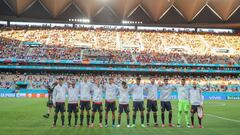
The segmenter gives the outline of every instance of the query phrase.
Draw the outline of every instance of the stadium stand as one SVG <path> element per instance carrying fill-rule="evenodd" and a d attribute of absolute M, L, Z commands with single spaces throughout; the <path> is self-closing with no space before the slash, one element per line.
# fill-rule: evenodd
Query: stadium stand
<path fill-rule="evenodd" d="M 203 34 L 193 33 L 162 32 L 113 31 L 105 30 L 94 30 L 59 28 L 53 28 L 49 29 L 41 28 L 36 29 L 30 28 L 3 28 L 0 35 L 1 39 L 1 50 L 0 57 L 5 58 L 52 59 L 59 60 L 66 59 L 74 60 L 85 59 L 90 60 L 97 56 L 108 61 L 122 62 L 126 61 L 146 63 L 156 62 L 167 63 L 196 63 L 219 64 L 234 64 L 239 63 L 239 45 L 238 34 L 234 35 Z M 39 46 L 25 46 L 23 42 L 34 42 L 40 44 Z"/>

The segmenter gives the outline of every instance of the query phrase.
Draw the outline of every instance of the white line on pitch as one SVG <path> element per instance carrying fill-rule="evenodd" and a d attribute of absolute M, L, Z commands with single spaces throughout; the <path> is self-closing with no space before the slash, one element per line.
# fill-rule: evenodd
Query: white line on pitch
<path fill-rule="evenodd" d="M 218 115 L 208 114 L 204 114 L 208 116 L 217 118 L 230 121 L 240 123 L 240 121 L 238 120 L 231 119 L 223 117 L 217 116 Z"/>

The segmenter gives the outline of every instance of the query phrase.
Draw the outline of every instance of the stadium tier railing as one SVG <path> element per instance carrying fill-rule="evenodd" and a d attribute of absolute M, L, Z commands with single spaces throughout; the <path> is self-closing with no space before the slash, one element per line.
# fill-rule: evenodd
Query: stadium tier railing
<path fill-rule="evenodd" d="M 27 70 L 59 70 L 64 71 L 62 70 L 71 71 L 112 71 L 131 72 L 156 72 L 175 73 L 223 73 L 236 74 L 240 74 L 240 70 L 216 70 L 210 69 L 212 70 L 196 69 L 177 69 L 151 68 L 124 68 L 116 67 L 118 68 L 110 67 L 82 67 L 56 66 L 22 66 L 4 65 L 0 65 L 0 69 L 4 69 Z"/>
<path fill-rule="evenodd" d="M 153 66 L 183 66 L 200 67 L 240 67 L 240 65 L 238 64 L 228 65 L 230 64 L 202 64 L 198 63 L 194 64 L 178 63 L 156 63 L 154 62 L 150 63 L 132 62 L 121 62 L 103 61 L 93 61 L 75 60 L 42 60 L 28 59 L 24 59 L 6 58 L 0 58 L 0 63 L 31 63 L 48 64 L 96 64 L 94 65 L 99 64 L 99 65 L 103 64 L 122 65 L 127 65 L 142 66 L 146 65 Z"/>

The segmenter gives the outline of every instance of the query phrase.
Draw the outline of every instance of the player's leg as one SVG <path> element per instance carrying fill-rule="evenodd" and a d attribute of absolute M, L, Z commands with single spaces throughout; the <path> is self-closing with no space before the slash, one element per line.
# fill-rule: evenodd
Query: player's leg
<path fill-rule="evenodd" d="M 72 109 L 72 105 L 70 104 L 68 104 L 68 127 L 71 127 L 71 123 Z"/>
<path fill-rule="evenodd" d="M 162 123 L 162 127 L 165 127 L 165 109 L 166 111 L 165 102 L 163 101 L 161 101 L 161 117 Z"/>
<path fill-rule="evenodd" d="M 129 110 L 129 105 L 127 105 L 127 107 L 125 111 L 127 119 L 127 127 L 130 127 L 130 123 Z"/>
<path fill-rule="evenodd" d="M 95 113 L 96 112 L 92 111 L 91 120 L 91 128 L 95 127 L 94 126 Z"/>
<path fill-rule="evenodd" d="M 134 101 L 133 104 L 133 108 L 132 121 L 132 127 L 135 127 L 136 118 L 136 114 L 138 110 L 136 101 Z"/>
<path fill-rule="evenodd" d="M 166 108 L 169 113 L 168 117 L 169 119 L 169 127 L 173 127 L 174 125 L 172 123 L 172 111 L 171 102 L 169 101 L 167 102 L 166 103 Z"/>
<path fill-rule="evenodd" d="M 74 111 L 75 123 L 74 121 L 75 127 L 77 127 L 78 114 L 76 113 L 78 113 L 77 109 L 75 113 Z"/>
<path fill-rule="evenodd" d="M 190 111 L 190 107 L 189 100 L 188 102 L 187 100 L 183 102 L 183 106 L 184 110 L 183 108 L 184 111 L 186 124 L 189 129 L 190 127 L 190 122 L 189 124 L 190 119 L 189 116 L 190 118 L 189 109 Z"/>
<path fill-rule="evenodd" d="M 58 118 L 58 114 L 60 110 L 59 104 L 57 103 L 56 102 L 55 108 L 54 121 L 52 127 L 56 127 L 57 120 Z"/>
<path fill-rule="evenodd" d="M 86 103 L 87 118 L 87 126 L 90 127 L 90 109 L 91 109 L 90 105 L 90 101 L 89 101 L 87 102 Z"/>
<path fill-rule="evenodd" d="M 95 127 L 94 126 L 95 113 L 97 110 L 97 104 L 93 103 L 92 104 L 92 109 L 91 122 L 91 128 Z"/>
<path fill-rule="evenodd" d="M 191 127 L 194 128 L 194 115 L 196 111 L 196 108 L 193 104 L 191 107 Z"/>
<path fill-rule="evenodd" d="M 177 121 L 177 127 L 180 128 L 181 126 L 182 117 L 183 107 L 182 101 L 180 101 L 182 100 L 178 101 L 178 108 Z"/>
<path fill-rule="evenodd" d="M 52 127 L 56 127 L 56 123 L 58 118 L 58 112 L 55 112 L 54 117 L 54 121 Z"/>
<path fill-rule="evenodd" d="M 73 113 L 74 111 L 74 126 L 77 127 L 79 126 L 77 126 L 78 114 L 78 104 L 76 104 L 78 103 L 74 104 Z"/>
<path fill-rule="evenodd" d="M 123 111 L 123 105 L 119 104 L 119 108 L 118 117 L 118 123 L 117 127 L 120 127 L 121 123 L 121 115 Z"/>
<path fill-rule="evenodd" d="M 117 127 L 120 127 L 121 123 L 121 114 L 123 114 L 119 112 L 118 117 L 118 123 Z"/>
<path fill-rule="evenodd" d="M 61 112 L 61 116 L 62 126 L 63 128 L 65 126 L 64 122 L 65 116 L 64 117 L 64 112 Z"/>
<path fill-rule="evenodd" d="M 168 115 L 169 121 L 169 126 L 172 127 L 173 127 L 172 120 L 172 110 L 169 111 L 169 117 Z"/>
<path fill-rule="evenodd" d="M 52 112 L 52 108 L 54 107 L 50 106 L 52 107 L 48 107 L 48 118 Z"/>
<path fill-rule="evenodd" d="M 80 101 L 80 126 L 83 126 L 84 114 L 85 105 L 84 102 Z"/>
<path fill-rule="evenodd" d="M 198 123 L 199 123 L 199 128 L 203 128 L 203 126 L 202 126 L 202 118 L 200 118 L 198 113 Z M 197 106 L 197 108 L 200 107 L 200 105 Z M 198 112 L 198 111 L 195 111 Z M 196 110 L 198 110 L 196 109 Z"/>
<path fill-rule="evenodd" d="M 202 119 L 198 116 L 199 128 L 202 128 Z"/>
<path fill-rule="evenodd" d="M 48 106 L 48 110 L 47 113 L 42 116 L 45 118 L 49 118 L 50 114 L 50 108 Z"/>
<path fill-rule="evenodd" d="M 109 105 L 110 104 L 106 102 L 105 105 L 105 127 L 108 127 L 108 113 L 110 110 Z"/>
<path fill-rule="evenodd" d="M 112 104 L 111 102 L 111 106 L 112 116 L 112 127 L 115 127 L 115 117 L 116 103 L 114 101 Z"/>
<path fill-rule="evenodd" d="M 134 111 L 133 110 L 132 121 L 132 127 L 135 127 L 136 117 L 136 113 L 138 112 Z"/>
<path fill-rule="evenodd" d="M 48 111 L 49 115 L 51 114 L 53 109 L 52 110 L 53 106 L 50 107 L 48 107 Z"/>
<path fill-rule="evenodd" d="M 47 109 L 48 107 L 47 113 L 42 116 L 45 118 L 49 118 L 49 117 L 51 113 L 51 111 L 53 107 L 53 103 L 48 101 L 47 104 Z"/>
<path fill-rule="evenodd" d="M 60 109 L 61 115 L 62 127 L 64 127 L 65 123 L 64 125 L 65 115 L 64 116 L 65 108 L 65 103 L 61 103 Z"/>
<path fill-rule="evenodd" d="M 144 111 L 141 111 L 141 126 L 144 127 L 145 127 L 144 122 Z"/>
<path fill-rule="evenodd" d="M 152 109 L 151 102 L 150 100 L 147 100 L 147 111 L 146 115 L 147 123 L 147 127 L 149 127 L 150 126 L 149 121 L 150 117 L 150 113 Z"/>
<path fill-rule="evenodd" d="M 103 109 L 102 104 L 100 104 L 99 107 L 98 111 L 99 113 L 99 127 L 102 128 L 102 124 L 103 114 L 102 115 Z"/>
<path fill-rule="evenodd" d="M 154 101 L 153 105 L 152 106 L 153 115 L 154 121 L 154 126 L 157 127 L 158 127 L 157 116 L 157 112 L 158 110 L 157 105 L 157 101 Z"/>
<path fill-rule="evenodd" d="M 139 109 L 141 113 L 141 126 L 144 127 L 145 127 L 144 122 L 144 108 L 145 110 L 144 106 L 144 102 L 142 101 L 143 102 L 139 102 Z"/>
<path fill-rule="evenodd" d="M 80 126 L 83 126 L 84 114 L 84 110 L 81 110 L 80 113 Z"/>

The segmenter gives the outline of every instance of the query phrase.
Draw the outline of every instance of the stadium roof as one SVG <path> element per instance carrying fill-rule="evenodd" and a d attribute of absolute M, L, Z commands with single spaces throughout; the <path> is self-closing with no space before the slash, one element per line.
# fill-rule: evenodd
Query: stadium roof
<path fill-rule="evenodd" d="M 230 23 L 240 23 L 240 0 L 0 0 L 0 15 L 3 17 L 10 16 L 14 18 L 21 18 L 53 20 L 58 20 L 67 21 L 70 19 L 87 18 L 91 20 L 91 23 L 120 23 L 124 20 L 135 21 L 141 22 L 144 24 L 187 24 L 192 23 L 197 24 L 202 23 L 223 24 Z"/>

